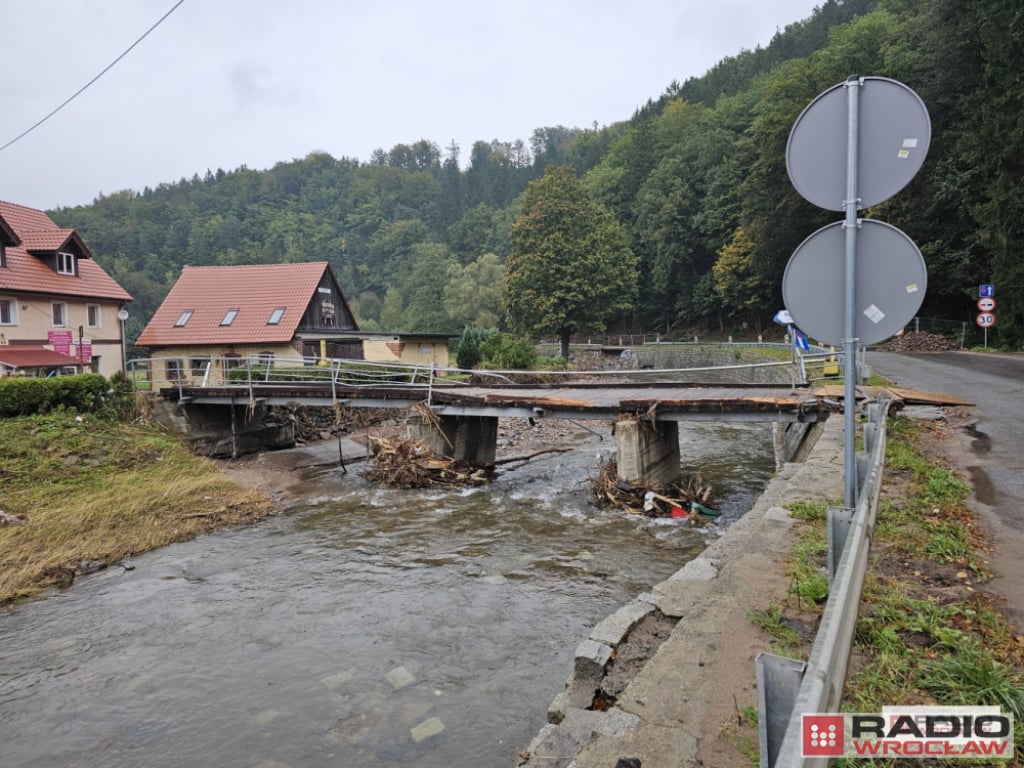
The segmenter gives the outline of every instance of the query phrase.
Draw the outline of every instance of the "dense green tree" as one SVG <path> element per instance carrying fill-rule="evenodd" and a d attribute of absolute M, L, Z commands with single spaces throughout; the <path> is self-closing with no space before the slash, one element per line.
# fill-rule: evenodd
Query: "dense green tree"
<path fill-rule="evenodd" d="M 723 314 L 739 319 L 760 331 L 761 310 L 766 303 L 764 280 L 752 269 L 751 258 L 755 242 L 741 226 L 733 235 L 729 242 L 724 245 L 719 252 L 717 260 L 712 268 L 715 290 L 720 298 Z"/>
<path fill-rule="evenodd" d="M 468 265 L 452 264 L 447 269 L 447 282 L 443 291 L 444 308 L 453 324 L 486 328 L 496 328 L 502 316 L 501 285 L 504 274 L 504 265 L 496 254 L 488 253 Z"/>
<path fill-rule="evenodd" d="M 463 331 L 458 343 L 456 351 L 456 361 L 459 368 L 467 370 L 476 367 L 482 360 L 481 346 L 493 331 L 489 328 L 473 327 L 466 326 Z"/>
<path fill-rule="evenodd" d="M 529 185 L 521 200 L 518 217 L 512 229 L 512 250 L 507 261 L 503 295 L 510 325 L 525 332 L 556 335 L 560 339 L 562 356 L 567 359 L 572 334 L 604 331 L 607 321 L 619 318 L 632 310 L 637 293 L 637 259 L 630 249 L 626 231 L 610 211 L 594 201 L 571 169 L 563 165 L 547 168 L 544 176 Z"/>

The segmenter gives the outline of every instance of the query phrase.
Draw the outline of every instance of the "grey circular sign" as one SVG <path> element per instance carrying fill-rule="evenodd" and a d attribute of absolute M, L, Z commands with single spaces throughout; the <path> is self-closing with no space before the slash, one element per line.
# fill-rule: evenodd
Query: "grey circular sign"
<path fill-rule="evenodd" d="M 859 88 L 857 185 L 860 209 L 875 205 L 898 193 L 920 169 L 930 144 L 931 124 L 927 109 L 918 95 L 905 84 L 887 78 L 870 76 L 859 79 L 864 83 Z M 794 187 L 808 201 L 826 210 L 843 211 L 847 190 L 847 170 L 849 123 L 847 88 L 851 86 L 844 82 L 824 91 L 806 107 L 793 126 L 788 141 L 786 154 L 787 170 Z"/>
<path fill-rule="evenodd" d="M 888 338 L 909 322 L 921 307 L 927 284 L 927 271 L 923 257 L 914 242 L 899 229 L 883 222 L 865 219 L 860 221 L 855 266 L 855 335 L 861 345 L 875 344 Z M 795 250 L 785 270 L 782 287 L 784 303 L 797 325 L 810 337 L 827 345 L 840 346 L 844 338 L 845 274 L 845 230 L 841 221 L 817 230 Z"/>

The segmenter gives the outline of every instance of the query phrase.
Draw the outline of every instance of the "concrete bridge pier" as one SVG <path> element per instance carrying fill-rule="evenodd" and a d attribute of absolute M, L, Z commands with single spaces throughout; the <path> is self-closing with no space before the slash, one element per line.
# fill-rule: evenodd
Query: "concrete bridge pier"
<path fill-rule="evenodd" d="M 434 453 L 460 461 L 464 461 L 476 464 L 491 464 L 495 462 L 498 430 L 498 417 L 481 416 L 445 415 L 438 417 L 438 424 L 417 417 L 411 421 L 414 431 L 418 433 L 418 437 L 426 443 Z"/>
<path fill-rule="evenodd" d="M 678 421 L 652 421 L 635 418 L 624 418 L 615 422 L 615 435 L 617 454 L 617 468 L 618 478 L 631 484 L 659 488 L 678 482 L 681 478 L 681 462 Z"/>

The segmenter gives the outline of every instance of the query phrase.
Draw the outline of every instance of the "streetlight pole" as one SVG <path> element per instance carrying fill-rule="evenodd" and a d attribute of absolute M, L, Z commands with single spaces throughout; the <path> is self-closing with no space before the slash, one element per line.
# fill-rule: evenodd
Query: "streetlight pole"
<path fill-rule="evenodd" d="M 126 343 L 125 332 L 125 322 L 128 318 L 129 314 L 126 310 L 122 308 L 117 315 L 120 325 L 121 346 L 122 356 L 122 373 L 127 376 Z"/>

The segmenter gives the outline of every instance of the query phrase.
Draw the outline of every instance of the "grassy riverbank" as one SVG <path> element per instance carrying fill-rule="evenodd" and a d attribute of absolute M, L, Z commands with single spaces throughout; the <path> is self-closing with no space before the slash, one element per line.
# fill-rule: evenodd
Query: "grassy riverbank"
<path fill-rule="evenodd" d="M 23 521 L 0 527 L 0 606 L 53 586 L 69 584 L 76 574 L 221 527 L 255 520 L 269 513 L 271 504 L 261 492 L 244 489 L 225 477 L 214 462 L 192 455 L 179 441 L 158 428 L 88 416 L 80 420 L 73 415 L 57 414 L 0 420 L 0 510 Z"/>

